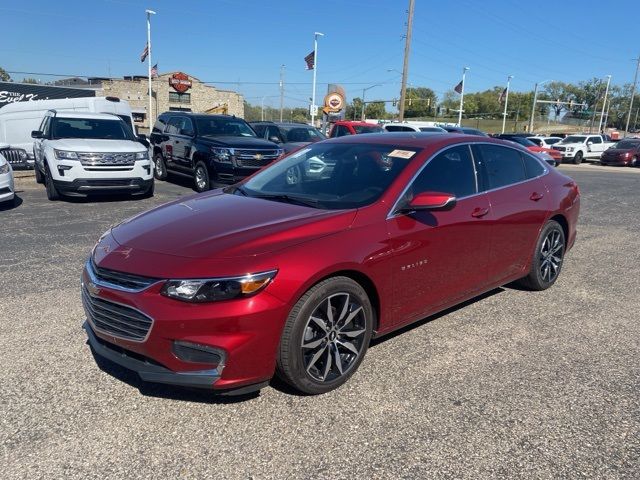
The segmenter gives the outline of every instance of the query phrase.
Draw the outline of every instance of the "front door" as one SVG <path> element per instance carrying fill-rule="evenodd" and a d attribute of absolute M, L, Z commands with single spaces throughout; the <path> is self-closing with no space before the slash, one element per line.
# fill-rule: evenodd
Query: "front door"
<path fill-rule="evenodd" d="M 479 192 L 475 165 L 469 145 L 458 145 L 442 151 L 430 160 L 411 184 L 400 203 L 408 201 L 413 195 L 421 192 L 434 191 L 454 194 L 458 200 L 456 206 L 448 211 L 419 211 L 411 213 L 393 214 L 387 221 L 389 235 L 393 253 L 394 321 L 400 323 L 416 320 L 436 311 L 442 306 L 453 302 L 483 288 L 487 282 L 487 263 L 489 253 L 491 226 L 485 219 L 491 209 L 486 194 Z"/>

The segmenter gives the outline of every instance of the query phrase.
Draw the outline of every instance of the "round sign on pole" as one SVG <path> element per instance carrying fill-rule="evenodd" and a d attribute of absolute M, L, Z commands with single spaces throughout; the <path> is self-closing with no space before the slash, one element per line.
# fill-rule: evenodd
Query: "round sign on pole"
<path fill-rule="evenodd" d="M 192 83 L 187 75 L 181 72 L 174 73 L 169 79 L 169 83 L 177 92 L 182 93 L 186 92 L 192 85 Z"/>
<path fill-rule="evenodd" d="M 331 92 L 325 96 L 324 102 L 325 108 L 332 112 L 337 112 L 343 109 L 344 104 L 344 100 L 343 96 L 336 92 Z"/>

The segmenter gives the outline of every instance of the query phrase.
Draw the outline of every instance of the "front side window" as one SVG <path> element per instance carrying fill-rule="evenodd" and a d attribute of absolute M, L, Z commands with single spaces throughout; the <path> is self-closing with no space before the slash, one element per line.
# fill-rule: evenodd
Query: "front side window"
<path fill-rule="evenodd" d="M 588 141 L 592 142 L 594 144 L 601 144 L 602 142 L 602 141 L 601 137 L 595 136 L 593 137 L 589 137 L 589 139 Z"/>
<path fill-rule="evenodd" d="M 477 189 L 476 175 L 470 150 L 468 145 L 459 145 L 442 151 L 429 161 L 412 184 L 411 189 L 413 194 L 425 192 L 439 192 L 452 194 L 459 198 L 475 194 Z"/>
<path fill-rule="evenodd" d="M 414 147 L 405 148 L 389 145 L 361 144 L 336 144 L 314 143 L 261 171 L 240 187 L 229 191 L 240 195 L 244 195 L 309 206 L 325 209 L 338 209 L 357 208 L 371 204 L 381 196 L 401 172 L 420 151 Z"/>
<path fill-rule="evenodd" d="M 488 189 L 493 189 L 502 187 L 524 181 L 527 177 L 525 171 L 521 153 L 517 149 L 496 145 L 483 144 L 478 146 L 484 165 L 487 178 Z"/>
<path fill-rule="evenodd" d="M 73 138 L 96 139 L 132 140 L 132 133 L 130 128 L 120 119 L 90 119 L 54 117 L 51 126 L 51 139 Z"/>
<path fill-rule="evenodd" d="M 196 117 L 196 123 L 199 135 L 206 136 L 232 136 L 255 137 L 255 133 L 247 123 L 240 119 L 235 118 L 215 117 L 203 117 Z"/>

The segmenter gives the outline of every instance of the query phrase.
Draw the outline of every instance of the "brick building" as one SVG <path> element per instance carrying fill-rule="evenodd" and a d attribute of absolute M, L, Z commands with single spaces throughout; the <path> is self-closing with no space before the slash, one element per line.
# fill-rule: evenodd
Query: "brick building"
<path fill-rule="evenodd" d="M 155 118 L 160 113 L 171 110 L 191 111 L 201 113 L 222 113 L 244 117 L 244 100 L 242 95 L 232 91 L 218 89 L 203 83 L 195 77 L 179 72 L 171 72 L 160 75 L 152 80 L 153 100 L 153 111 Z M 114 96 L 129 101 L 133 112 L 134 122 L 140 133 L 147 133 L 149 129 L 147 111 L 149 107 L 148 96 L 148 82 L 146 76 L 134 76 L 121 79 L 100 79 L 99 85 L 96 91 L 96 96 Z"/>

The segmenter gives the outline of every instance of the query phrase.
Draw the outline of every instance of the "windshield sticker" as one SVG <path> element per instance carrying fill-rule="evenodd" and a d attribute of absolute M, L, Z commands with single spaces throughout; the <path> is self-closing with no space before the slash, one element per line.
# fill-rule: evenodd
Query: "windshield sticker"
<path fill-rule="evenodd" d="M 408 159 L 412 158 L 415 154 L 417 152 L 413 151 L 401 150 L 395 149 L 397 150 L 394 150 L 387 155 L 390 157 L 395 157 L 399 158 Z"/>

